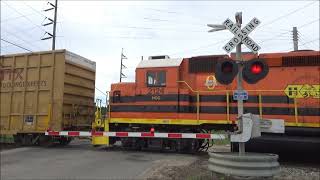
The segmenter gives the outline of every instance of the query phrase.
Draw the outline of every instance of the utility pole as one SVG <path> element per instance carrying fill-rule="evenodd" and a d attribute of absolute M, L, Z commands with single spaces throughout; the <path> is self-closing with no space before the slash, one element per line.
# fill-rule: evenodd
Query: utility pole
<path fill-rule="evenodd" d="M 238 68 L 239 68 L 237 78 L 237 89 L 238 91 L 242 91 L 243 90 L 242 81 L 243 80 L 242 75 L 243 63 L 240 61 L 243 61 L 241 53 L 242 53 L 241 48 L 242 43 L 239 43 L 236 47 L 236 60 L 240 62 Z M 237 101 L 238 109 L 238 117 L 241 117 L 243 114 L 243 101 L 244 100 L 240 99 Z M 237 26 L 241 29 L 242 19 L 242 12 L 237 12 L 235 16 Z M 239 142 L 239 154 L 242 155 L 245 153 L 245 143 L 241 142 Z M 241 122 L 240 124 L 242 124 Z M 242 127 L 241 128 L 242 130 Z"/>
<path fill-rule="evenodd" d="M 126 69 L 126 67 L 123 63 L 123 59 L 127 59 L 127 58 L 123 53 L 123 47 L 122 49 L 121 54 L 121 58 L 120 73 L 120 78 L 119 82 L 122 82 L 122 78 L 126 78 L 126 76 L 122 73 L 124 72 L 122 72 L 125 67 Z"/>
<path fill-rule="evenodd" d="M 51 18 L 46 17 L 44 20 L 44 22 L 47 18 L 49 22 L 44 24 L 42 24 L 42 26 L 46 26 L 54 24 L 53 25 L 53 29 L 52 33 L 46 32 L 45 31 L 44 37 L 47 33 L 49 36 L 41 38 L 41 40 L 47 40 L 52 38 L 52 50 L 55 50 L 56 34 L 56 30 L 57 16 L 58 0 L 55 0 L 55 4 L 53 4 L 49 2 L 47 4 L 51 5 L 51 7 L 47 9 L 43 10 L 46 12 L 49 11 L 54 10 L 54 17 L 53 21 Z"/>
<path fill-rule="evenodd" d="M 55 7 L 54 11 L 55 9 L 54 15 L 53 30 L 53 37 L 52 46 L 52 50 L 55 50 L 56 33 L 56 29 L 57 17 L 58 0 L 55 0 Z"/>
<path fill-rule="evenodd" d="M 292 30 L 293 34 L 293 47 L 294 51 L 297 51 L 298 49 L 298 34 L 297 27 L 293 27 L 293 32 Z"/>

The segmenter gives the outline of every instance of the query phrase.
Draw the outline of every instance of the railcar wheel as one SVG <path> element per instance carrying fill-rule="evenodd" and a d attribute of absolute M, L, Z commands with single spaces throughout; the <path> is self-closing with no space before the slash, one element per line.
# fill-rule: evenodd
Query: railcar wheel
<path fill-rule="evenodd" d="M 188 149 L 188 153 L 194 154 L 198 152 L 199 148 L 200 148 L 199 141 L 198 139 L 193 139 L 189 140 L 190 142 L 188 144 L 190 143 L 190 145 Z"/>
<path fill-rule="evenodd" d="M 33 145 L 33 135 L 31 134 L 24 134 L 22 140 L 22 144 L 26 146 L 30 146 Z"/>
<path fill-rule="evenodd" d="M 63 137 L 59 139 L 59 140 L 60 145 L 64 145 L 62 146 L 68 145 L 71 141 L 73 139 L 69 138 Z"/>
<path fill-rule="evenodd" d="M 22 142 L 22 135 L 18 134 L 13 136 L 15 145 L 18 146 L 22 146 L 23 145 Z"/>
<path fill-rule="evenodd" d="M 38 141 L 40 146 L 45 147 L 50 147 L 54 145 L 54 139 L 52 137 L 43 135 L 40 135 L 39 139 Z"/>

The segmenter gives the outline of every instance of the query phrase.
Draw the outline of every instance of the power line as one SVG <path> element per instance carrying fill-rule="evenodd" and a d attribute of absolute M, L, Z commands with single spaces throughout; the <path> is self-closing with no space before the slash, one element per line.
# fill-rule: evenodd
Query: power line
<path fill-rule="evenodd" d="M 59 34 L 63 35 L 61 36 L 56 36 L 57 38 L 59 37 L 63 38 L 61 37 L 65 38 L 65 35 L 67 34 L 63 33 L 62 28 L 62 24 L 58 22 L 56 23 L 60 26 L 57 27 L 57 32 L 59 32 Z M 60 44 L 60 48 L 66 49 L 66 43 L 64 39 L 63 41 L 61 40 L 56 42 Z"/>
<path fill-rule="evenodd" d="M 307 42 L 303 44 L 300 45 L 305 45 L 316 41 L 320 39 L 320 38 L 318 38 Z"/>
<path fill-rule="evenodd" d="M 19 45 L 6 40 L 1 38 L 1 40 L 8 43 L 20 48 L 30 52 L 32 52 L 32 51 Z"/>
<path fill-rule="evenodd" d="M 161 27 L 162 28 L 154 27 L 137 26 L 119 25 L 113 25 L 107 28 L 122 29 L 137 29 L 146 30 L 169 31 L 176 31 L 181 32 L 186 30 L 182 28 L 179 29 L 173 28 L 168 27 L 170 28 L 163 27 L 165 28 Z M 188 33 L 202 33 L 205 31 L 199 30 L 192 30 L 188 29 Z M 75 24 L 81 24 L 81 23 L 69 21 L 67 21 L 68 23 Z M 102 24 L 107 26 L 109 25 L 107 24 Z M 203 25 L 205 25 L 204 23 Z M 116 32 L 118 32 L 117 30 Z"/>
<path fill-rule="evenodd" d="M 46 32 L 42 27 L 36 24 L 26 16 L 21 13 L 14 8 L 4 1 L 1 1 L 4 3 L 11 9 L 13 10 L 22 16 L 30 22 L 35 25 L 41 30 L 45 32 Z"/>
<path fill-rule="evenodd" d="M 320 38 L 315 38 L 317 39 L 314 39 L 310 41 L 306 42 L 300 45 L 303 46 L 307 44 L 314 42 L 318 40 L 319 42 Z M 283 51 L 287 51 L 291 50 L 291 48 L 286 50 L 281 50 Z"/>
<path fill-rule="evenodd" d="M 33 43 L 31 43 L 16 35 L 16 33 L 12 33 L 6 30 L 4 30 L 4 31 L 12 36 L 16 37 L 18 39 L 23 41 L 24 42 L 26 43 L 24 44 L 28 44 L 38 49 L 40 49 L 40 48 L 34 45 L 31 44 Z"/>
<path fill-rule="evenodd" d="M 96 89 L 103 94 L 107 96 L 107 94 L 106 94 L 102 91 L 96 87 L 94 88 Z"/>
<path fill-rule="evenodd" d="M 216 45 L 229 39 L 223 39 L 225 40 L 218 41 L 214 43 L 206 44 L 208 45 L 201 46 L 197 48 L 186 50 L 174 53 L 169 54 L 171 55 L 182 54 L 182 53 L 200 50 L 200 49 L 209 47 L 215 45 Z"/>
<path fill-rule="evenodd" d="M 271 21 L 268 22 L 258 27 L 257 26 L 257 30 L 259 28 L 261 28 L 268 25 L 272 24 L 277 21 L 281 20 L 281 19 L 286 17 L 299 11 L 307 7 L 312 5 L 313 4 L 317 2 L 318 1 L 313 1 L 315 2 L 308 3 L 308 4 L 304 6 L 294 10 L 286 14 L 276 18 Z"/>
<path fill-rule="evenodd" d="M 320 18 L 317 19 L 312 21 L 311 21 L 300 26 L 297 27 L 300 29 L 303 27 L 309 26 L 310 25 L 316 22 L 319 22 Z"/>
<path fill-rule="evenodd" d="M 202 19 L 210 20 L 211 22 L 212 18 L 213 17 L 202 17 L 194 16 L 188 13 L 179 12 L 173 11 L 169 11 L 161 9 L 147 8 L 143 8 L 147 10 L 156 11 L 162 13 L 174 14 L 177 15 L 188 16 L 195 19 L 199 19 L 204 20 Z"/>
<path fill-rule="evenodd" d="M 35 41 L 31 43 L 20 43 L 18 44 L 23 45 L 34 44 L 39 42 L 42 40 L 38 40 L 36 41 Z M 8 45 L 4 46 L 2 46 L 0 47 L 6 48 L 11 46 L 13 45 Z"/>
<path fill-rule="evenodd" d="M 30 31 L 34 29 L 38 27 L 35 26 L 33 26 L 23 29 L 21 29 L 16 26 L 13 26 L 14 29 L 20 29 L 20 32 L 24 32 L 25 34 L 25 31 L 29 31 L 32 32 Z M 15 32 L 19 33 L 19 31 L 15 30 Z M 31 35 L 29 33 L 26 35 Z M 12 26 L 12 25 L 11 24 L 11 26 Z M 6 30 L 5 29 L 5 31 L 6 31 Z M 8 31 L 7 30 L 7 32 L 8 32 Z"/>
<path fill-rule="evenodd" d="M 151 27 L 135 26 L 121 26 L 117 25 L 119 26 L 108 27 L 111 28 L 118 28 L 133 29 L 151 30 L 155 30 L 170 31 L 180 31 L 178 32 L 184 31 L 183 29 L 167 28 L 155 28 Z M 188 32 L 195 32 L 199 33 L 199 32 L 203 33 L 203 31 L 188 30 Z"/>
<path fill-rule="evenodd" d="M 34 44 L 37 44 L 41 42 L 43 40 L 36 40 L 32 42 L 25 42 L 27 41 L 23 42 L 19 42 L 20 45 L 33 45 L 34 47 Z M 4 48 L 12 46 L 13 45 L 8 45 L 4 46 L 0 46 Z M 39 48 L 37 48 L 37 50 L 42 50 Z"/>
<path fill-rule="evenodd" d="M 309 39 L 313 39 L 311 37 L 306 34 L 303 34 L 298 31 L 298 33 L 302 39 L 304 39 L 306 41 Z M 314 43 L 312 44 L 316 45 L 318 44 Z"/>
<path fill-rule="evenodd" d="M 302 34 L 298 31 L 297 30 L 299 40 L 303 43 L 306 42 L 307 42 L 307 41 Z M 310 49 L 312 49 L 308 46 L 304 46 L 305 48 Z"/>
<path fill-rule="evenodd" d="M 69 37 L 68 39 L 69 35 L 67 37 L 64 31 L 63 22 L 63 21 L 65 18 L 64 13 L 63 15 L 63 11 L 60 11 L 59 14 L 60 21 L 57 21 L 57 24 L 59 24 L 59 34 L 62 34 L 63 38 L 64 38 L 62 43 L 62 39 L 60 42 L 63 46 L 64 49 L 68 49 L 69 45 L 68 46 L 68 42 L 70 42 Z M 62 6 L 59 8 L 61 9 L 64 7 Z M 59 37 L 58 35 L 57 37 Z M 57 31 L 58 33 L 58 30 Z"/>
<path fill-rule="evenodd" d="M 285 34 L 289 33 L 290 31 L 282 33 L 281 33 L 270 38 L 260 42 L 258 43 L 263 43 L 267 41 L 272 40 L 275 38 Z M 319 19 L 311 21 L 300 26 L 297 27 L 300 29 L 303 27 L 305 27 L 314 23 L 318 21 L 320 18 Z"/>
<path fill-rule="evenodd" d="M 45 15 L 40 12 L 40 11 L 35 9 L 31 6 L 24 2 L 23 3 L 35 12 L 39 14 L 44 17 L 47 17 Z"/>
<path fill-rule="evenodd" d="M 25 16 L 30 16 L 36 14 L 34 13 L 29 13 L 31 14 L 21 15 L 23 16 L 10 17 L 6 19 L 2 20 L 1 19 L 1 23 L 3 23 L 9 21 L 15 20 L 21 18 Z"/>
<path fill-rule="evenodd" d="M 289 34 L 289 32 L 283 32 L 285 33 L 281 33 L 272 37 L 267 39 L 260 42 L 258 43 L 263 43 L 267 41 L 274 40 L 275 38 L 285 34 Z"/>
<path fill-rule="evenodd" d="M 308 42 L 306 41 L 305 40 L 302 36 L 298 36 L 300 41 L 300 42 L 305 43 L 303 42 Z M 308 49 L 312 49 L 308 46 L 300 44 L 302 45 L 300 46 L 303 46 Z"/>
<path fill-rule="evenodd" d="M 201 26 L 205 24 L 203 23 L 198 23 L 200 22 L 195 23 L 191 22 L 185 22 L 177 20 L 168 19 L 164 19 L 154 18 L 144 17 L 143 19 L 150 22 L 159 23 L 167 23 L 183 25 L 188 25 Z"/>
<path fill-rule="evenodd" d="M 32 32 L 30 31 L 36 28 L 39 28 L 39 26 L 33 23 L 32 22 L 33 26 L 29 27 L 30 28 L 21 29 L 17 26 L 11 24 L 11 25 L 15 30 L 19 30 L 29 37 L 31 37 L 33 36 L 28 33 Z M 19 39 L 20 39 L 25 42 L 27 42 L 24 44 L 30 44 L 28 43 L 30 42 L 28 42 L 17 36 L 14 34 L 22 34 L 18 31 L 14 31 L 16 32 L 10 33 L 11 32 L 4 30 L 7 32 L 13 36 L 14 36 Z M 26 15 L 21 15 L 23 16 L 18 16 L 21 17 L 26 17 Z M 35 48 L 40 49 L 39 47 L 35 46 L 33 47 L 37 47 Z M 34 14 L 36 13 L 31 13 Z M 32 44 L 34 43 L 30 43 L 31 44 Z M 31 32 L 28 32 L 29 31 Z"/>

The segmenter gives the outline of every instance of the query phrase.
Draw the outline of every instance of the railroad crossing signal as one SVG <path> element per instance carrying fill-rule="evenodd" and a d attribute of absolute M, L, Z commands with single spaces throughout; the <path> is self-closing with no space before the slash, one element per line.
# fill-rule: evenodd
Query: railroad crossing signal
<path fill-rule="evenodd" d="M 264 59 L 254 59 L 244 62 L 242 73 L 242 76 L 245 81 L 250 84 L 254 84 L 261 80 L 261 79 L 265 78 L 269 71 L 269 68 L 267 64 Z M 238 69 L 239 69 L 238 65 L 235 60 L 221 59 L 223 60 L 219 60 L 215 67 L 215 74 L 217 81 L 221 84 L 230 84 L 238 73 Z"/>
<path fill-rule="evenodd" d="M 237 24 L 233 22 L 228 18 L 223 23 L 223 24 L 225 27 L 227 29 L 235 35 L 223 48 L 227 53 L 230 53 L 238 44 L 242 42 L 245 45 L 255 53 L 257 53 L 261 48 L 258 44 L 253 41 L 248 35 L 261 23 L 257 18 L 253 18 L 244 28 L 240 29 Z"/>

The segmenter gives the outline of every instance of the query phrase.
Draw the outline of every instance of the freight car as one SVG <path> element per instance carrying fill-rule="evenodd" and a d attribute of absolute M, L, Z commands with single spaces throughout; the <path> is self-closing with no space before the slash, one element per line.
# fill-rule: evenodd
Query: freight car
<path fill-rule="evenodd" d="M 53 142 L 52 137 L 45 135 L 45 131 L 50 130 L 60 131 L 63 130 L 90 130 L 92 119 L 94 119 L 95 104 L 94 103 L 95 75 L 96 63 L 66 50 L 57 50 L 55 51 L 48 51 L 18 54 L 4 55 L 0 57 L 0 74 L 1 86 L 0 95 L 1 99 L 0 130 L 0 135 L 9 134 L 14 135 L 14 141 L 18 144 L 28 145 L 35 144 L 47 145 Z M 70 137 L 55 137 L 56 140 L 63 144 L 70 142 Z"/>
<path fill-rule="evenodd" d="M 230 57 L 226 55 L 203 56 L 171 59 L 166 56 L 155 56 L 140 62 L 136 69 L 136 75 L 135 82 L 129 83 L 116 83 L 111 85 L 108 124 L 109 131 L 154 132 L 198 133 L 205 132 L 210 132 L 214 130 L 234 130 L 237 116 L 237 102 L 233 100 L 232 94 L 236 87 L 236 81 L 228 85 L 219 84 L 216 80 L 214 72 L 215 65 L 222 59 L 234 59 L 234 53 Z M 286 127 L 286 135 L 320 138 L 320 51 L 297 51 L 297 52 L 275 53 L 269 53 L 256 55 L 248 53 L 243 55 L 243 60 L 249 60 L 255 58 L 264 59 L 269 67 L 269 73 L 264 79 L 255 84 L 244 84 L 244 88 L 249 91 L 249 98 L 244 103 L 244 113 L 258 114 L 261 118 L 284 119 Z M 125 147 L 139 149 L 149 147 L 155 147 L 177 151 L 186 151 L 193 152 L 203 148 L 204 140 L 200 139 L 185 139 L 137 138 L 118 137 L 110 139 L 110 145 L 120 139 Z"/>

